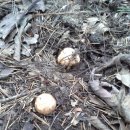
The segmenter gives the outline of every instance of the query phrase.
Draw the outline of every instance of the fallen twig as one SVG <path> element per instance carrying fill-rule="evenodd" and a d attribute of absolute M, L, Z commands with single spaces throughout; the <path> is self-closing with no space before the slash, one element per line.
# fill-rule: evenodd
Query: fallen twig
<path fill-rule="evenodd" d="M 31 115 L 37 119 L 42 122 L 43 125 L 45 125 L 49 126 L 49 123 L 48 123 L 38 116 L 34 113 L 33 112 L 29 112 Z"/>
<path fill-rule="evenodd" d="M 37 88 L 31 91 L 19 94 L 18 94 L 14 96 L 3 99 L 0 100 L 0 103 L 3 103 L 8 102 L 12 100 L 17 99 L 21 97 L 25 96 L 30 93 L 39 92 L 39 88 Z"/>

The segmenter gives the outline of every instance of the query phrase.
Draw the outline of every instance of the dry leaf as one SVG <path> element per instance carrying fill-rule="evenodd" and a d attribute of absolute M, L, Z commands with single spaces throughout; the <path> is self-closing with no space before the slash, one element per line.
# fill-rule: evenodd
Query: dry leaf
<path fill-rule="evenodd" d="M 71 106 L 74 107 L 77 105 L 78 105 L 78 100 L 73 101 L 75 100 L 71 100 Z"/>
<path fill-rule="evenodd" d="M 0 23 L 0 38 L 5 39 L 8 35 L 10 32 L 11 30 L 12 32 L 12 29 L 19 20 L 21 16 L 21 14 L 16 14 L 14 15 L 13 13 L 9 13 L 11 14 L 6 15 Z"/>
<path fill-rule="evenodd" d="M 126 95 L 128 96 L 125 96 L 124 100 L 122 100 L 121 107 L 121 114 L 124 118 L 126 122 L 130 123 L 130 95 Z"/>
<path fill-rule="evenodd" d="M 96 17 L 91 17 L 87 19 L 87 23 L 91 26 L 94 26 L 98 21 L 99 23 L 99 19 Z"/>
<path fill-rule="evenodd" d="M 103 123 L 97 116 L 91 116 L 88 120 L 93 126 L 99 130 L 111 130 L 108 126 Z"/>
<path fill-rule="evenodd" d="M 14 44 L 12 45 L 7 45 L 7 43 L 3 49 L 1 49 L 0 55 L 12 56 L 10 55 L 14 54 Z"/>
<path fill-rule="evenodd" d="M 109 28 L 102 23 L 99 23 L 96 28 L 97 32 L 102 33 L 104 33 L 110 30 Z"/>
<path fill-rule="evenodd" d="M 118 95 L 118 93 L 117 89 L 113 86 L 111 84 L 111 88 L 112 89 L 111 92 L 107 91 L 107 89 L 103 88 L 102 84 L 105 84 L 109 87 L 110 87 L 110 86 L 107 85 L 110 85 L 110 84 L 102 82 L 99 82 L 99 80 L 92 80 L 91 82 L 90 80 L 90 85 L 95 94 L 97 95 L 109 105 L 109 106 L 114 107 L 118 105 L 118 100 L 116 96 L 117 93 Z"/>
<path fill-rule="evenodd" d="M 122 82 L 122 83 L 128 87 L 130 87 L 130 71 L 128 69 L 124 69 L 124 67 L 120 72 L 116 74 L 116 78 Z"/>
<path fill-rule="evenodd" d="M 0 39 L 0 49 L 3 49 L 5 46 L 5 42 L 4 41 Z"/>
<path fill-rule="evenodd" d="M 91 31 L 90 30 L 91 34 L 95 34 L 96 32 L 101 33 L 105 33 L 105 32 L 110 30 L 111 29 L 104 24 L 106 24 L 105 20 L 106 22 L 106 16 L 102 16 L 102 17 L 101 21 L 98 17 L 93 17 L 87 18 L 87 23 L 83 23 L 82 27 L 82 31 L 85 32 L 89 32 L 90 29 Z"/>
<path fill-rule="evenodd" d="M 29 45 L 23 45 L 21 54 L 22 54 L 26 56 L 30 56 L 31 54 L 31 50 L 32 50 Z"/>
<path fill-rule="evenodd" d="M 5 68 L 1 70 L 0 73 L 0 79 L 6 78 L 11 75 L 14 70 L 14 68 Z"/>
<path fill-rule="evenodd" d="M 29 45 L 36 44 L 38 41 L 39 35 L 38 34 L 34 34 L 34 37 L 30 37 L 25 35 L 24 38 L 23 42 L 26 42 L 28 46 Z"/>

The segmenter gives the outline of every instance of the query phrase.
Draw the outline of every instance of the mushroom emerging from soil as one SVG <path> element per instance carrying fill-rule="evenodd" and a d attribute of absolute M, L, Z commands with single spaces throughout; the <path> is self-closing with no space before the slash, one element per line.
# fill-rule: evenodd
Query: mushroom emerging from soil
<path fill-rule="evenodd" d="M 70 67 L 75 65 L 79 63 L 80 62 L 80 58 L 79 54 L 77 54 L 75 49 L 68 47 L 66 48 L 64 48 L 60 53 L 57 58 L 57 62 L 62 65 L 66 67 Z"/>
<path fill-rule="evenodd" d="M 47 93 L 44 93 L 40 95 L 36 98 L 35 103 L 35 107 L 36 111 L 40 113 L 41 114 L 46 115 L 50 114 L 55 110 L 56 106 L 56 100 L 55 99 L 51 94 Z"/>

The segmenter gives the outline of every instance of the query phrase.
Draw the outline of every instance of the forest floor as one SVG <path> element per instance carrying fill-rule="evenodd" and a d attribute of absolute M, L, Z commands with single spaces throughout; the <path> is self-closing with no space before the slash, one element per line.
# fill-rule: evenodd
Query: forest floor
<path fill-rule="evenodd" d="M 130 88 L 130 20 L 130 2 L 126 0 L 66 0 L 46 0 L 48 1 L 36 0 L 32 2 L 28 0 L 2 0 L 0 3 L 0 130 L 130 130 L 130 94 L 129 96 Z M 43 93 L 49 93 L 53 95 L 57 102 L 56 108 L 54 112 L 46 116 L 38 113 L 35 109 L 34 104 L 36 97 Z M 74 66 L 67 68 L 57 63 L 57 58 L 61 51 L 66 47 L 70 47 L 76 50 L 80 57 L 80 63 Z"/>

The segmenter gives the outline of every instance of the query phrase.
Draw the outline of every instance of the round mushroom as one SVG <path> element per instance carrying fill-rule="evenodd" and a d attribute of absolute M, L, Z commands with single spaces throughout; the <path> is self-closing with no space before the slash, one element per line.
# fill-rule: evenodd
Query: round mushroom
<path fill-rule="evenodd" d="M 35 103 L 35 107 L 36 111 L 40 113 L 41 114 L 46 115 L 50 114 L 55 110 L 56 106 L 56 100 L 55 99 L 51 94 L 47 93 L 44 93 L 40 95 L 36 98 Z"/>
<path fill-rule="evenodd" d="M 64 48 L 60 53 L 57 58 L 57 62 L 62 65 L 68 67 L 74 66 L 75 65 L 79 63 L 80 62 L 80 58 L 79 54 L 77 54 L 75 49 L 68 47 L 66 48 Z"/>

